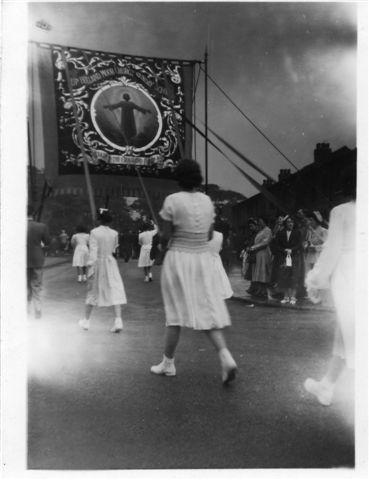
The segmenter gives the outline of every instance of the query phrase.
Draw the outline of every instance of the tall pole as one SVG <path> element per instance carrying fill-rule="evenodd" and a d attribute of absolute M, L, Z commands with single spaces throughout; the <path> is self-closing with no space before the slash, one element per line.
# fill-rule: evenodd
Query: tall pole
<path fill-rule="evenodd" d="M 82 153 L 84 170 L 88 195 L 93 223 L 97 222 L 96 221 L 96 210 L 91 181 L 90 177 L 86 152 L 84 147 L 82 133 L 79 121 L 78 116 L 77 108 L 71 85 L 68 63 L 65 56 L 64 50 L 62 48 L 61 53 L 62 58 L 65 68 L 67 83 L 70 95 L 76 127 L 79 146 Z"/>
<path fill-rule="evenodd" d="M 205 70 L 205 193 L 209 192 L 208 191 L 208 52 L 207 47 L 206 45 L 204 62 Z"/>

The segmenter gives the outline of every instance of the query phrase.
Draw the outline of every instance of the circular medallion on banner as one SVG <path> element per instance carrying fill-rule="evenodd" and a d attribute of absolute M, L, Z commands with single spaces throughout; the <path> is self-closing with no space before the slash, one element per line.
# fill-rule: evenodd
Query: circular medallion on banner
<path fill-rule="evenodd" d="M 114 85 L 109 84 L 105 86 L 97 91 L 92 100 L 91 105 L 91 116 L 94 127 L 98 133 L 106 143 L 115 148 L 122 151 L 126 151 L 143 152 L 154 144 L 159 139 L 163 125 L 161 113 L 156 103 L 151 96 L 137 85 L 133 86 L 120 84 Z"/>

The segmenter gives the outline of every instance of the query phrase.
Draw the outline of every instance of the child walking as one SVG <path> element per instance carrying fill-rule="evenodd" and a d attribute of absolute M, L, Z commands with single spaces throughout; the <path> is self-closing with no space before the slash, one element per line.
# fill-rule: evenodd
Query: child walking
<path fill-rule="evenodd" d="M 85 317 L 79 321 L 80 327 L 87 331 L 90 326 L 90 318 L 92 310 L 94 306 L 103 307 L 113 306 L 115 317 L 114 323 L 110 331 L 113 333 L 117 333 L 121 331 L 123 327 L 121 315 L 121 305 L 127 303 L 125 291 L 123 283 L 114 254 L 118 246 L 118 232 L 110 228 L 109 225 L 112 221 L 112 216 L 109 210 L 100 208 L 98 211 L 98 219 L 101 225 L 90 232 L 90 253 L 87 265 L 89 266 L 88 279 L 88 290 L 85 309 Z"/>
<path fill-rule="evenodd" d="M 87 268 L 87 264 L 89 256 L 89 235 L 86 228 L 80 225 L 76 229 L 76 234 L 73 235 L 71 239 L 71 245 L 74 249 L 73 259 L 72 262 L 72 266 L 77 268 L 77 282 L 83 282 L 87 281 L 87 277 L 86 272 Z"/>
<path fill-rule="evenodd" d="M 150 257 L 150 253 L 152 246 L 152 242 L 153 238 L 157 233 L 157 227 L 152 228 L 151 224 L 147 223 L 143 226 L 143 231 L 139 235 L 139 243 L 141 247 L 138 263 L 138 267 L 144 269 L 144 281 L 147 282 L 152 281 L 153 277 L 152 276 L 151 268 L 154 262 Z"/>

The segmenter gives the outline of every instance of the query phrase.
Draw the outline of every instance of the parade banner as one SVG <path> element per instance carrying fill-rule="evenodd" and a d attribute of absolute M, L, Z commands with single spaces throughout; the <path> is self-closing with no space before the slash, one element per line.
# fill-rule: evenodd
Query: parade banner
<path fill-rule="evenodd" d="M 62 47 L 67 64 L 72 89 L 82 134 L 83 143 L 90 169 L 91 174 L 105 174 L 134 175 L 137 167 L 144 176 L 171 177 L 171 171 L 180 158 L 181 147 L 185 152 L 191 152 L 192 131 L 186 126 L 185 116 L 192 118 L 193 62 L 142 57 L 92 51 L 55 46 L 51 48 L 54 78 L 58 136 L 59 174 L 83 173 L 83 159 L 79 145 L 71 95 L 68 86 L 65 63 L 63 62 Z"/>

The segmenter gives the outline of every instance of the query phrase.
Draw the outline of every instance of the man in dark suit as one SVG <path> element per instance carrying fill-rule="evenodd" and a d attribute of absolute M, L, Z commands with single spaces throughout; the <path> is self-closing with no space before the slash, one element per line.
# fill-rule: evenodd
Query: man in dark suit
<path fill-rule="evenodd" d="M 28 218 L 27 231 L 27 276 L 28 302 L 33 302 L 35 310 L 35 317 L 40 319 L 42 314 L 41 303 L 42 279 L 44 260 L 44 254 L 43 247 L 49 244 L 50 240 L 48 229 L 45 224 L 35 221 L 33 215 L 33 209 L 29 205 L 27 214 Z"/>

